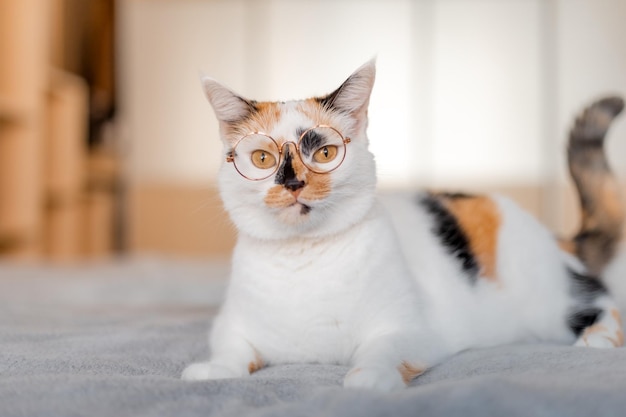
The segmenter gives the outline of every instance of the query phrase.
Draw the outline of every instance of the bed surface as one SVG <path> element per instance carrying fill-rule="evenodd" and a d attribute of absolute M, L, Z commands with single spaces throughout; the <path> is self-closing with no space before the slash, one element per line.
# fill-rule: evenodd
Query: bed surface
<path fill-rule="evenodd" d="M 291 365 L 272 367 L 257 372 L 250 378 L 218 381 L 186 382 L 178 379 L 185 365 L 208 357 L 206 338 L 211 318 L 216 312 L 225 289 L 228 267 L 224 261 L 196 263 L 159 259 L 136 259 L 69 268 L 23 266 L 0 264 L 0 416 L 369 416 L 576 416 L 626 416 L 626 349 L 601 350 L 549 345 L 506 346 L 463 352 L 419 377 L 407 390 L 389 394 L 340 388 L 346 367 L 327 365 Z"/>

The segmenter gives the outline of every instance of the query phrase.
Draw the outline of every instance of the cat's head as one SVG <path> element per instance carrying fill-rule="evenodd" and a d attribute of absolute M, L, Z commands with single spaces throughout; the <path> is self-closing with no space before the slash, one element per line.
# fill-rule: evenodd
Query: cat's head
<path fill-rule="evenodd" d="M 240 232 L 257 238 L 274 240 L 301 236 L 320 237 L 337 233 L 358 222 L 367 214 L 373 204 L 376 179 L 374 158 L 368 149 L 367 126 L 367 109 L 375 75 L 375 65 L 373 59 L 359 68 L 335 91 L 325 96 L 284 102 L 259 102 L 244 98 L 212 79 L 203 77 L 203 87 L 219 121 L 221 138 L 224 145 L 224 157 L 219 174 L 219 188 L 225 207 Z"/>

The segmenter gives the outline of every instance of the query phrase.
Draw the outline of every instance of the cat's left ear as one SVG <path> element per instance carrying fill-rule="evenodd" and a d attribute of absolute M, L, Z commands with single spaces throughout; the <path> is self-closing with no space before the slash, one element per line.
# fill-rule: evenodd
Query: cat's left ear
<path fill-rule="evenodd" d="M 317 99 L 325 108 L 347 114 L 359 120 L 367 118 L 367 110 L 372 89 L 374 84 L 376 71 L 374 58 L 361 66 L 335 91 L 328 95 Z"/>
<path fill-rule="evenodd" d="M 212 106 L 216 116 L 220 124 L 220 128 L 225 134 L 228 128 L 240 122 L 247 117 L 255 110 L 254 104 L 250 101 L 245 99 L 217 81 L 207 76 L 202 76 L 201 80 L 204 92 Z"/>

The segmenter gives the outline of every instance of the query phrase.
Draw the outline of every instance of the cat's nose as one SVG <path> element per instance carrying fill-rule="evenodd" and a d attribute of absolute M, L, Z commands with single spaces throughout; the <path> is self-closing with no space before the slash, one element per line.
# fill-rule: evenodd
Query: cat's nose
<path fill-rule="evenodd" d="M 291 192 L 295 194 L 297 192 L 299 195 L 299 191 L 305 186 L 305 182 L 299 180 L 295 177 L 291 177 L 293 178 L 288 178 L 283 185 L 286 188 Z"/>

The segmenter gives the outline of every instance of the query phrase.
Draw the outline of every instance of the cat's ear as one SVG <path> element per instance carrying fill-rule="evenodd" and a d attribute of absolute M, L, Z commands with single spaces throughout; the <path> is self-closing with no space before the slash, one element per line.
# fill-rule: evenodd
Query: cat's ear
<path fill-rule="evenodd" d="M 244 119 L 254 110 L 254 106 L 252 102 L 243 98 L 231 90 L 215 80 L 207 76 L 202 76 L 201 80 L 204 92 L 212 106 L 217 117 L 220 123 L 220 127 L 225 128 L 231 126 Z"/>
<path fill-rule="evenodd" d="M 371 92 L 374 84 L 376 71 L 374 58 L 361 66 L 335 91 L 328 95 L 317 99 L 325 108 L 348 114 L 358 119 L 366 116 Z"/>

